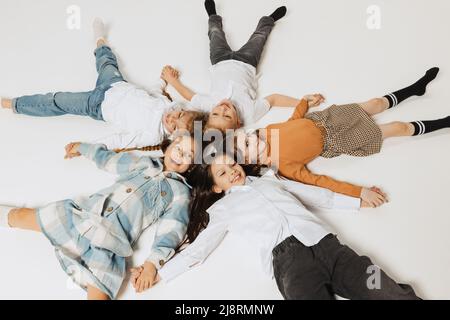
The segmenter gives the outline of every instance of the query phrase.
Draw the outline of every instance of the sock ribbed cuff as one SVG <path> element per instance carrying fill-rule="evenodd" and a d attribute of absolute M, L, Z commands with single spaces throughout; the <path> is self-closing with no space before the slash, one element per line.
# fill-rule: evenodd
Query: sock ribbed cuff
<path fill-rule="evenodd" d="M 384 96 L 389 102 L 389 107 L 387 108 L 391 108 L 398 105 L 398 100 L 396 96 L 394 95 L 396 94 L 391 93 L 389 94 Z"/>
<path fill-rule="evenodd" d="M 421 121 L 414 121 L 416 122 L 411 122 L 411 123 L 414 127 L 415 128 L 413 136 L 416 136 L 425 134 L 426 129 L 424 123 Z"/>
<path fill-rule="evenodd" d="M 415 121 L 410 123 L 414 126 L 414 136 L 421 135 L 433 132 L 439 130 L 447 128 L 450 128 L 450 116 L 448 116 L 448 117 L 440 119 L 423 121 Z"/>

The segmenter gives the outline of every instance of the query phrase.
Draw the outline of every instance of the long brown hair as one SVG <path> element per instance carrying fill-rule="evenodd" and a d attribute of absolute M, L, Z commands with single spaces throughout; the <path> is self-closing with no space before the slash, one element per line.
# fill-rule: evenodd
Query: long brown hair
<path fill-rule="evenodd" d="M 225 196 L 225 192 L 217 193 L 212 190 L 215 183 L 210 164 L 195 164 L 186 177 L 188 182 L 193 188 L 191 192 L 192 196 L 189 208 L 190 218 L 187 229 L 186 242 L 192 243 L 203 229 L 206 228 L 209 222 L 209 215 L 207 211 L 213 204 Z M 242 167 L 247 176 L 260 176 L 262 167 L 258 165 L 243 165 Z"/>

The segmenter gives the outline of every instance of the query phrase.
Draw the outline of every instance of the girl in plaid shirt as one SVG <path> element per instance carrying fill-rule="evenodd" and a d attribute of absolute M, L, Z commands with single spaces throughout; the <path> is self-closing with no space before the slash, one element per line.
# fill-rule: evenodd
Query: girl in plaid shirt
<path fill-rule="evenodd" d="M 115 299 L 126 275 L 126 258 L 133 254 L 133 245 L 146 228 L 158 222 L 155 239 L 145 263 L 141 267 L 142 273 L 133 283 L 138 292 L 148 289 L 153 285 L 157 271 L 170 259 L 184 237 L 189 219 L 188 212 L 190 191 L 182 175 L 189 169 L 197 149 L 191 136 L 179 136 L 167 147 L 163 161 L 155 158 L 137 156 L 130 153 L 116 153 L 99 144 L 71 143 L 66 148 L 68 158 L 82 155 L 95 162 L 98 168 L 120 175 L 116 183 L 88 197 L 62 200 L 37 209 L 0 206 L 0 226 L 43 232 L 54 247 L 61 266 L 74 281 L 87 290 L 88 299 Z"/>

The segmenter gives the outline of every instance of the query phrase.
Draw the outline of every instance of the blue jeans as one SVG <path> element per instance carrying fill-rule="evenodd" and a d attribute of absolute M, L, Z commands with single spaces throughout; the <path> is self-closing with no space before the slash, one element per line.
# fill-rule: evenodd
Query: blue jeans
<path fill-rule="evenodd" d="M 108 46 L 101 46 L 95 50 L 96 66 L 98 73 L 98 77 L 95 89 L 87 92 L 56 92 L 52 93 L 18 97 L 14 99 L 12 106 L 15 113 L 44 117 L 69 114 L 89 116 L 97 120 L 103 120 L 101 106 L 105 96 L 105 92 L 110 88 L 112 84 L 121 81 L 125 81 L 119 70 L 116 57 Z"/>

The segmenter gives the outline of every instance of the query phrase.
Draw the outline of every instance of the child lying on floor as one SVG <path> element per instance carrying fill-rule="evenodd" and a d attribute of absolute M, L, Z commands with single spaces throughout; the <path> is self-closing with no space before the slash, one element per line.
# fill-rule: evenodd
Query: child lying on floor
<path fill-rule="evenodd" d="M 19 97 L 12 99 L 1 99 L 2 107 L 11 109 L 16 113 L 44 117 L 69 114 L 89 116 L 97 120 L 102 120 L 118 128 L 121 132 L 96 141 L 96 143 L 104 144 L 110 149 L 139 148 L 158 145 L 177 130 L 186 130 L 192 133 L 194 121 L 206 122 L 206 114 L 200 112 L 183 110 L 177 103 L 171 101 L 165 92 L 166 82 L 162 79 L 148 91 L 141 89 L 125 80 L 119 70 L 117 59 L 106 42 L 105 28 L 103 22 L 97 18 L 93 24 L 97 47 L 95 53 L 98 76 L 95 89 L 87 92 L 58 92 Z"/>

